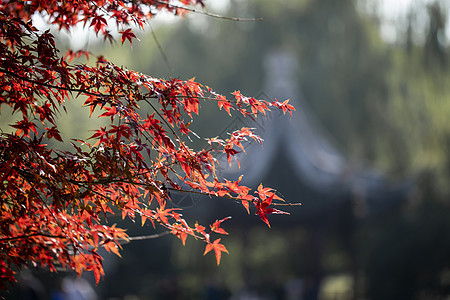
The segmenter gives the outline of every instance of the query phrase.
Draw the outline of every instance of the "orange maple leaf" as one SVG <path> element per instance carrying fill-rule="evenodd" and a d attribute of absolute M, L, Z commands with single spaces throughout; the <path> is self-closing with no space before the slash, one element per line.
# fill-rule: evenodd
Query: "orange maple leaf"
<path fill-rule="evenodd" d="M 230 219 L 232 217 L 227 217 L 221 220 L 217 220 L 212 224 L 214 225 L 210 225 L 212 231 L 217 232 L 215 233 L 223 234 L 227 235 L 228 233 L 222 228 L 220 228 L 221 223 L 226 220 Z"/>
<path fill-rule="evenodd" d="M 224 245 L 219 243 L 221 239 L 217 239 L 212 243 L 208 243 L 206 246 L 204 254 L 205 255 L 212 250 L 214 250 L 217 262 L 217 265 L 220 265 L 221 256 L 222 252 L 224 252 L 229 253 L 225 246 Z"/>

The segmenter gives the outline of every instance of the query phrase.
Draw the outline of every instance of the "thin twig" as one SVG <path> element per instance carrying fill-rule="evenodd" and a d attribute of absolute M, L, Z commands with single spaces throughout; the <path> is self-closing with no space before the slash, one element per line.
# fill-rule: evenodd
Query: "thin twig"
<path fill-rule="evenodd" d="M 126 241 L 122 242 L 120 242 L 120 244 L 124 244 L 130 242 L 130 241 L 145 240 L 157 238 L 167 235 L 171 232 L 169 231 L 164 231 L 164 232 L 156 234 L 148 235 L 144 236 L 128 237 Z"/>
<path fill-rule="evenodd" d="M 173 70 L 166 55 L 165 54 L 164 50 L 162 48 L 161 44 L 160 44 L 158 39 L 156 35 L 152 26 L 151 25 L 150 21 L 147 22 L 150 28 L 150 30 L 152 34 L 154 40 L 162 56 L 164 61 L 168 68 L 170 73 L 174 72 L 173 71 Z"/>
<path fill-rule="evenodd" d="M 23 76 L 16 74 L 13 72 L 0 68 L 0 72 L 5 73 L 12 76 L 24 81 L 43 86 L 55 89 L 81 93 L 101 98 L 106 97 L 113 97 L 113 94 L 107 94 L 91 92 L 86 90 L 59 86 L 54 85 L 27 78 Z M 218 102 L 223 100 L 212 97 L 206 97 L 191 95 L 188 96 L 178 95 L 177 98 L 194 98 L 200 100 L 207 100 L 214 101 Z M 156 100 L 157 96 L 147 96 L 147 98 Z M 235 105 L 237 102 L 229 100 L 227 101 Z M 154 107 L 152 108 L 157 110 Z"/>
<path fill-rule="evenodd" d="M 204 11 L 200 11 L 193 8 L 191 8 L 183 6 L 175 5 L 167 2 L 155 0 L 157 1 L 153 1 L 160 4 L 166 5 L 172 8 L 186 10 L 191 12 L 194 13 L 202 14 L 211 17 L 221 19 L 234 21 L 251 22 L 261 21 L 264 19 L 262 18 L 246 18 L 232 17 L 224 16 Z"/>
<path fill-rule="evenodd" d="M 111 97 L 114 95 L 110 94 L 105 94 L 90 92 L 86 90 L 71 88 L 60 86 L 58 86 L 50 84 L 27 78 L 10 71 L 0 68 L 0 72 L 5 73 L 12 76 L 22 80 L 25 81 L 35 84 L 43 86 L 60 90 L 64 90 L 66 91 L 83 93 L 88 95 L 100 97 Z"/>
<path fill-rule="evenodd" d="M 213 191 L 209 193 L 193 190 L 186 190 L 168 187 L 165 187 L 166 190 L 175 191 L 183 193 L 187 193 L 196 194 L 207 196 L 214 196 L 219 198 L 223 198 L 238 201 L 242 201 L 253 202 L 253 200 L 230 196 L 225 195 L 221 196 L 215 195 Z M 103 181 L 91 181 L 92 184 L 102 184 L 119 183 L 117 182 L 125 183 L 133 185 L 142 186 L 148 186 L 148 184 L 140 182 L 136 182 L 122 179 L 110 179 Z M 272 206 L 301 206 L 303 203 L 282 203 L 276 202 L 278 203 L 271 203 Z M 71 180 L 70 182 L 76 184 L 84 184 L 89 182 Z"/>
<path fill-rule="evenodd" d="M 67 239 L 69 238 L 66 236 L 57 235 L 53 235 L 41 233 L 32 233 L 34 234 L 30 234 L 18 236 L 4 238 L 0 238 L 0 243 L 4 243 L 10 241 L 22 239 L 27 239 L 31 237 L 40 236 L 52 238 L 56 238 Z"/>

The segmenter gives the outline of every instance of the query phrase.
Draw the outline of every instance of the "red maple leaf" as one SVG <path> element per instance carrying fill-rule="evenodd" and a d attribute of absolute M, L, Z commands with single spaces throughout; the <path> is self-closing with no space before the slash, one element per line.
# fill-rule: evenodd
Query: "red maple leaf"
<path fill-rule="evenodd" d="M 23 134 L 25 138 L 26 137 L 29 137 L 30 130 L 34 132 L 37 136 L 38 133 L 37 132 L 36 126 L 33 122 L 29 122 L 27 118 L 25 116 L 24 119 L 20 121 L 16 122 L 18 123 L 14 125 L 11 125 L 12 127 L 17 128 L 16 135 L 19 136 Z"/>
<path fill-rule="evenodd" d="M 139 40 L 136 36 L 132 31 L 133 30 L 129 28 L 124 31 L 120 31 L 122 44 L 127 40 L 132 44 L 132 39 L 134 38 L 138 40 Z"/>
<path fill-rule="evenodd" d="M 45 128 L 47 131 L 48 138 L 54 138 L 59 141 L 62 142 L 63 142 L 62 138 L 61 138 L 59 130 L 54 126 L 52 128 L 46 127 Z"/>
<path fill-rule="evenodd" d="M 94 26 L 95 31 L 98 32 L 107 25 L 107 20 L 100 15 L 98 16 L 96 16 L 92 19 L 90 27 Z"/>
<path fill-rule="evenodd" d="M 275 194 L 272 194 L 272 195 L 264 200 L 260 201 L 259 201 L 255 204 L 257 209 L 256 214 L 267 224 L 269 228 L 271 227 L 267 217 L 268 214 L 290 214 L 287 212 L 281 211 L 270 207 L 271 204 Z"/>
<path fill-rule="evenodd" d="M 224 108 L 231 117 L 231 115 L 230 109 L 232 109 L 233 108 L 231 104 L 224 96 L 220 95 L 218 95 L 217 98 L 219 101 L 218 100 L 218 105 L 220 109 Z"/>
<path fill-rule="evenodd" d="M 205 255 L 212 250 L 214 250 L 216 258 L 217 264 L 218 265 L 220 265 L 220 263 L 222 252 L 224 252 L 229 253 L 225 246 L 224 245 L 219 243 L 221 239 L 219 239 L 221 238 L 217 239 L 212 243 L 208 243 L 206 246 L 204 254 Z"/>
<path fill-rule="evenodd" d="M 216 220 L 213 224 L 213 225 L 210 226 L 212 231 L 221 234 L 229 234 L 222 228 L 220 228 L 221 223 L 226 220 L 230 219 L 232 217 L 227 217 L 225 218 L 220 220 Z"/>

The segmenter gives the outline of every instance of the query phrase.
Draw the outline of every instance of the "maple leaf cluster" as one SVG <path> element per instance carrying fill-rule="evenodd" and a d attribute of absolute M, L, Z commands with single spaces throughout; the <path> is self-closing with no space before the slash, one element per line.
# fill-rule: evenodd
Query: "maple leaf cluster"
<path fill-rule="evenodd" d="M 74 0 L 55 3 L 51 1 L 11 1 L 0 2 L 0 108 L 9 105 L 17 121 L 11 125 L 12 132 L 0 131 L 0 288 L 5 289 L 8 282 L 14 282 L 16 272 L 25 266 L 42 266 L 54 271 L 59 267 L 75 270 L 79 274 L 86 270 L 93 271 L 97 282 L 103 274 L 102 259 L 98 252 L 101 247 L 119 255 L 120 243 L 129 239 L 125 231 L 108 222 L 108 216 L 119 213 L 125 218 L 137 219 L 164 227 L 184 243 L 189 235 L 206 243 L 205 254 L 213 250 L 219 265 L 222 252 L 229 252 L 213 234 L 228 234 L 220 225 L 226 218 L 205 226 L 197 224 L 189 225 L 178 209 L 172 208 L 170 191 L 192 192 L 240 201 L 250 213 L 250 205 L 254 206 L 257 215 L 269 226 L 267 214 L 283 212 L 272 208 L 274 200 L 282 201 L 273 190 L 262 185 L 254 192 L 237 181 L 222 180 L 215 174 L 218 166 L 215 154 L 226 154 L 229 162 L 240 151 L 244 151 L 243 143 L 249 140 L 262 141 L 250 128 L 243 128 L 231 133 L 227 139 L 211 138 L 207 149 L 193 150 L 183 140 L 194 134 L 189 128 L 190 121 L 199 111 L 199 101 L 215 102 L 229 114 L 233 112 L 254 118 L 274 108 L 290 113 L 295 109 L 286 102 L 269 102 L 243 96 L 237 91 L 227 98 L 193 80 L 159 79 L 114 65 L 102 56 L 96 57 L 85 51 L 70 51 L 65 55 L 60 55 L 51 31 L 40 32 L 34 26 L 31 18 L 33 14 L 41 14 L 61 29 L 69 29 L 79 23 L 85 24 L 107 39 L 112 39 L 108 25 L 112 19 L 121 27 L 122 43 L 127 40 L 131 43 L 135 37 L 130 25 L 143 28 L 146 20 L 163 9 L 181 15 L 187 11 L 187 5 L 204 6 L 201 0 L 163 1 L 126 1 L 106 0 L 88 1 Z M 77 101 L 90 108 L 90 113 L 100 112 L 100 117 L 108 119 L 107 125 L 96 130 L 89 140 L 70 140 L 74 150 L 69 151 L 56 148 L 63 142 L 57 123 L 57 117 L 65 108 L 66 101 Z"/>

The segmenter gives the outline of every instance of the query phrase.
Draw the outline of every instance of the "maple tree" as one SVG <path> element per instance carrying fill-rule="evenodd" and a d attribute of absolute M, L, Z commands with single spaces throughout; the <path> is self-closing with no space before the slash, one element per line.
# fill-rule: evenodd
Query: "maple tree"
<path fill-rule="evenodd" d="M 205 254 L 213 250 L 219 265 L 222 252 L 229 252 L 213 234 L 228 234 L 220 225 L 229 217 L 217 221 L 208 227 L 199 224 L 189 225 L 178 209 L 171 207 L 171 191 L 202 194 L 241 202 L 247 211 L 253 206 L 258 216 L 270 227 L 267 214 L 284 212 L 271 207 L 275 205 L 290 205 L 277 196 L 275 190 L 260 185 L 256 192 L 236 181 L 223 180 L 216 175 L 218 164 L 214 155 L 224 153 L 230 163 L 237 153 L 244 150 L 244 142 L 251 140 L 261 143 L 261 139 L 250 127 L 231 132 L 227 138 L 210 138 L 206 149 L 192 150 L 183 139 L 195 134 L 188 128 L 192 118 L 199 113 L 199 100 L 215 102 L 230 115 L 234 112 L 252 118 L 266 114 L 271 108 L 291 113 L 294 109 L 288 102 L 266 101 L 244 96 L 237 90 L 228 98 L 193 80 L 159 79 L 115 65 L 102 56 L 95 57 L 87 51 L 69 51 L 61 56 L 55 45 L 55 38 L 49 30 L 41 32 L 33 25 L 32 16 L 39 13 L 61 30 L 68 30 L 80 23 L 90 27 L 106 40 L 114 40 L 110 26 L 114 20 L 119 31 L 122 44 L 136 39 L 133 28 L 144 28 L 147 20 L 163 9 L 180 16 L 189 11 L 199 12 L 205 6 L 201 0 L 160 1 L 155 0 L 131 1 L 106 0 L 32 1 L 11 0 L 0 2 L 0 107 L 9 106 L 17 121 L 11 125 L 13 131 L 2 129 L 0 133 L 0 288 L 5 289 L 8 283 L 14 282 L 17 270 L 29 265 L 46 267 L 53 271 L 58 267 L 75 270 L 79 275 L 85 270 L 94 272 L 97 283 L 103 273 L 102 259 L 98 252 L 100 247 L 119 255 L 120 243 L 129 238 L 124 230 L 108 222 L 108 216 L 115 214 L 164 227 L 184 243 L 189 236 L 206 243 Z M 72 151 L 57 148 L 63 140 L 57 124 L 58 114 L 66 112 L 66 101 L 75 101 L 90 108 L 90 114 L 101 112 L 99 117 L 108 119 L 107 125 L 97 129 L 88 140 L 71 139 Z"/>

